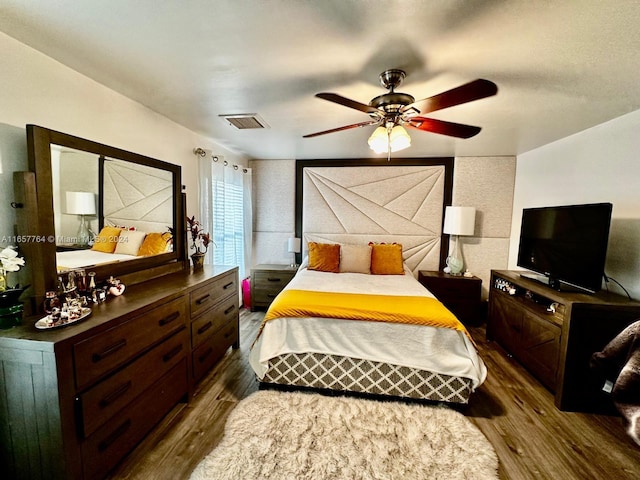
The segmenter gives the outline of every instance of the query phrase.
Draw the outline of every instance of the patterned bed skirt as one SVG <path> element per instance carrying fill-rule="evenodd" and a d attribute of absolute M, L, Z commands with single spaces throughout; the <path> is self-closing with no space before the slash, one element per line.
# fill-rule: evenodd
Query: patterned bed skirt
<path fill-rule="evenodd" d="M 275 384 L 326 389 L 344 391 L 454 403 L 467 404 L 472 390 L 472 383 L 470 379 L 440 374 L 414 368 L 340 356 L 310 353 L 280 355 L 270 360 L 268 369 L 262 382 Z"/>

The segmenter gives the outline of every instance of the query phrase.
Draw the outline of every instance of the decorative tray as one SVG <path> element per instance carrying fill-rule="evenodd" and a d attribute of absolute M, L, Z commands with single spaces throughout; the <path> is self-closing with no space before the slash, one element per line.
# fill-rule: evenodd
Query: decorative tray
<path fill-rule="evenodd" d="M 67 318 L 60 318 L 56 321 L 53 321 L 52 316 L 48 315 L 42 318 L 35 323 L 35 327 L 38 329 L 45 330 L 64 327 L 77 323 L 85 319 L 91 315 L 93 309 L 86 307 L 82 307 L 80 316 L 71 320 Z"/>

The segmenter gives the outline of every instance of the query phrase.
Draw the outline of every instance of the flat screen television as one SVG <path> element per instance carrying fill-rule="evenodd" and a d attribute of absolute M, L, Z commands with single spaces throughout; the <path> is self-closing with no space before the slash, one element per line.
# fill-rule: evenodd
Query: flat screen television
<path fill-rule="evenodd" d="M 523 209 L 522 222 L 517 262 L 518 266 L 545 276 L 541 280 L 545 279 L 549 286 L 558 290 L 578 289 L 593 293 L 599 291 L 602 285 L 612 210 L 612 203 L 587 204 Z"/>

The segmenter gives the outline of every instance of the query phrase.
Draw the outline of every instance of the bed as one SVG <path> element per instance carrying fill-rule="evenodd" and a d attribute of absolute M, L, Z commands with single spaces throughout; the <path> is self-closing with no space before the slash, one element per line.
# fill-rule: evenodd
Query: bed
<path fill-rule="evenodd" d="M 472 392 L 486 379 L 486 367 L 478 355 L 472 339 L 462 324 L 426 289 L 420 284 L 402 261 L 396 274 L 357 273 L 353 271 L 328 272 L 310 268 L 309 261 L 305 261 L 292 280 L 276 298 L 267 312 L 259 334 L 251 349 L 250 364 L 262 383 L 315 388 L 466 404 Z M 344 251 L 354 247 L 342 245 L 344 262 Z"/>

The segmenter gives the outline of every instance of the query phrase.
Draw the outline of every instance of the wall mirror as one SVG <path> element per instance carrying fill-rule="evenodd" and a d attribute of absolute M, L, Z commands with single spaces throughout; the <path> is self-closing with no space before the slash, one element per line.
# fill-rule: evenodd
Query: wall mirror
<path fill-rule="evenodd" d="M 181 167 L 159 160 L 34 125 L 27 125 L 29 168 L 34 172 L 37 201 L 37 219 L 29 222 L 29 233 L 42 241 L 28 249 L 30 258 L 41 270 L 45 277 L 44 288 L 52 288 L 60 272 L 81 268 L 95 272 L 98 278 L 103 279 L 109 276 L 130 277 L 133 282 L 183 268 L 185 223 L 181 187 Z M 120 236 L 99 235 L 104 227 L 122 228 Z M 147 239 L 147 248 L 153 243 L 153 248 L 140 249 Z M 38 297 L 45 292 L 34 292 Z M 159 242 L 148 242 L 153 238 Z"/>

